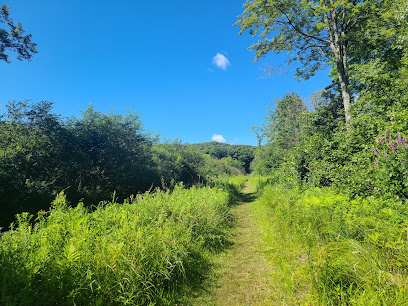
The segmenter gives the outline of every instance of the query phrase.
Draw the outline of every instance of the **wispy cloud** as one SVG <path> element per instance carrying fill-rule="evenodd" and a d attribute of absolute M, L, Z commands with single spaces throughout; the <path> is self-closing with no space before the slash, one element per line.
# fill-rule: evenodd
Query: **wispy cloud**
<path fill-rule="evenodd" d="M 220 143 L 226 143 L 226 141 L 224 137 L 221 135 L 215 134 L 212 136 L 212 140 Z"/>
<path fill-rule="evenodd" d="M 229 143 L 232 144 L 238 144 L 240 141 L 240 139 L 236 137 Z"/>
<path fill-rule="evenodd" d="M 225 71 L 230 64 L 229 60 L 223 55 L 219 53 L 217 53 L 216 56 L 213 57 L 213 64 L 219 68 Z"/>

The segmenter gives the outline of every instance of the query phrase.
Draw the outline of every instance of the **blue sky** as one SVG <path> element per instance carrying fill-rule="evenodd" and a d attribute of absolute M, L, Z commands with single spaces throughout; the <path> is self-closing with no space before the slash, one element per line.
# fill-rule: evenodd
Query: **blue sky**
<path fill-rule="evenodd" d="M 293 80 L 293 74 L 262 79 L 264 64 L 278 65 L 286 58 L 285 54 L 270 54 L 261 61 L 253 64 L 254 54 L 246 49 L 257 40 L 246 33 L 238 36 L 239 28 L 232 26 L 242 12 L 244 0 L 171 1 L 131 1 L 125 0 L 109 1 L 7 0 L 7 5 L 11 6 L 11 18 L 22 23 L 26 32 L 33 35 L 32 40 L 38 44 L 39 53 L 34 56 L 31 62 L 21 62 L 12 58 L 11 65 L 0 61 L 0 105 L 4 106 L 10 100 L 44 100 L 53 101 L 55 105 L 54 111 L 64 116 L 79 115 L 91 102 L 98 111 L 122 113 L 129 109 L 140 113 L 146 130 L 161 134 L 163 138 L 178 138 L 184 142 L 192 143 L 210 141 L 215 133 L 219 140 L 225 139 L 228 143 L 256 145 L 256 138 L 248 131 L 252 126 L 262 124 L 268 104 L 273 102 L 274 97 L 282 97 L 285 93 L 295 91 L 306 100 L 311 93 L 328 85 L 330 81 L 325 70 L 307 82 Z"/>

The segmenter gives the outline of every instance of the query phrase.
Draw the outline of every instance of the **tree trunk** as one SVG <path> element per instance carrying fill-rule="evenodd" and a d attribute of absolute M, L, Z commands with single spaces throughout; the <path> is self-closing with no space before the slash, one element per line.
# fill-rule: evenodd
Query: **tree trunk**
<path fill-rule="evenodd" d="M 347 126 L 350 124 L 351 116 L 350 108 L 351 102 L 351 96 L 350 92 L 348 74 L 346 73 L 347 69 L 341 61 L 337 61 L 337 59 L 336 58 L 336 63 L 339 79 L 340 84 L 343 103 L 344 108 L 345 112 L 345 118 Z"/>
<path fill-rule="evenodd" d="M 343 104 L 345 112 L 345 120 L 348 127 L 350 126 L 351 116 L 350 108 L 351 104 L 351 94 L 350 90 L 348 73 L 347 50 L 347 42 L 344 38 L 345 34 L 344 29 L 344 25 L 338 22 L 338 12 L 333 9 L 328 16 L 324 14 L 324 21 L 328 24 L 327 29 L 329 36 L 330 47 L 333 53 L 339 78 L 342 96 Z M 331 1 L 331 5 L 334 5 L 332 0 Z"/>

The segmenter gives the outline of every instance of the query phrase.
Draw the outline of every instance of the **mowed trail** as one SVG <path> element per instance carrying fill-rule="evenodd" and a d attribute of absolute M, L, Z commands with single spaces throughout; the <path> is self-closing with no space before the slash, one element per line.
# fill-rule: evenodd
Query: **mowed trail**
<path fill-rule="evenodd" d="M 272 294 L 272 285 L 273 281 L 270 273 L 271 269 L 263 253 L 262 238 L 261 233 L 256 222 L 251 215 L 251 202 L 255 199 L 251 189 L 247 186 L 243 191 L 240 203 L 232 208 L 232 212 L 236 220 L 236 226 L 234 230 L 234 243 L 223 258 L 221 266 L 218 268 L 216 284 L 214 288 L 210 289 L 209 297 L 205 298 L 205 302 L 196 301 L 194 304 L 203 305 L 270 305 L 274 304 Z"/>

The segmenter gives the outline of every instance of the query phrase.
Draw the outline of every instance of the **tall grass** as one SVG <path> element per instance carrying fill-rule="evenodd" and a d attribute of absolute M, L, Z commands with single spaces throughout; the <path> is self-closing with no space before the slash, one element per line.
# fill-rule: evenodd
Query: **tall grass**
<path fill-rule="evenodd" d="M 270 193 L 271 186 L 264 185 L 268 178 L 262 177 L 254 177 L 248 182 L 253 184 L 260 183 L 261 187 L 256 188 L 261 195 L 251 206 L 252 213 L 259 223 L 262 234 L 265 255 L 271 267 L 274 281 L 270 284 L 272 287 L 273 304 L 280 305 L 312 305 L 315 300 L 311 293 L 311 285 L 313 277 L 308 265 L 308 254 L 305 248 L 302 240 L 291 227 L 285 215 L 287 214 L 285 204 L 294 201 L 297 196 L 297 192 L 278 192 Z"/>
<path fill-rule="evenodd" d="M 229 203 L 236 203 L 240 198 L 240 194 L 246 183 L 248 179 L 248 177 L 244 176 L 221 176 L 209 182 L 208 183 L 209 186 L 217 188 L 224 191 L 228 193 L 229 197 Z"/>
<path fill-rule="evenodd" d="M 408 272 L 407 240 L 408 208 L 395 202 L 372 198 L 351 200 L 346 196 L 328 188 L 314 188 L 305 192 L 276 185 L 266 187 L 259 200 L 262 205 L 268 207 L 279 232 L 287 234 L 280 236 L 287 241 L 278 243 L 289 245 L 287 240 L 296 240 L 303 250 L 302 258 L 291 263 L 304 267 L 302 275 L 312 283 L 311 292 L 317 304 L 333 305 L 346 304 L 360 305 L 364 304 L 375 305 L 408 305 Z M 282 279 L 291 277 L 296 269 L 281 273 L 288 273 Z"/>
<path fill-rule="evenodd" d="M 101 204 L 91 212 L 81 204 L 74 208 L 68 206 L 63 192 L 59 195 L 48 212 L 41 212 L 35 217 L 25 214 L 19 215 L 16 224 L 0 236 L 0 305 L 49 305 L 53 304 L 100 305 L 122 304 L 133 305 L 160 304 L 174 304 L 179 301 L 187 284 L 198 283 L 209 269 L 208 253 L 224 244 L 228 236 L 227 228 L 230 217 L 228 206 L 228 194 L 217 189 L 203 188 L 192 188 L 188 190 L 178 186 L 171 193 L 159 191 L 154 194 L 139 195 L 133 202 Z"/>

